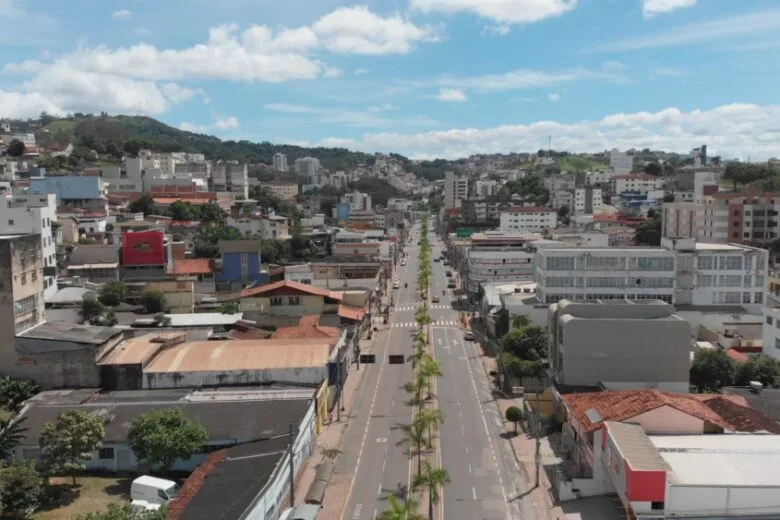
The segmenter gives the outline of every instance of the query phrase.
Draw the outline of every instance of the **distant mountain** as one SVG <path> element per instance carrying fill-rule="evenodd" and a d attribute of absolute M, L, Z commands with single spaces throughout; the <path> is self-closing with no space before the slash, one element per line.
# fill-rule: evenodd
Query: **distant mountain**
<path fill-rule="evenodd" d="M 374 163 L 374 155 L 361 152 L 355 152 L 342 148 L 311 148 L 288 145 L 278 145 L 267 142 L 256 143 L 248 141 L 224 141 L 214 136 L 184 131 L 171 127 L 152 118 L 141 116 L 118 116 L 77 114 L 69 118 L 44 120 L 36 132 L 36 139 L 42 143 L 67 140 L 73 142 L 76 148 L 94 149 L 100 153 L 121 156 L 128 142 L 140 143 L 156 151 L 202 153 L 209 159 L 237 160 L 242 162 L 272 164 L 274 154 L 280 152 L 287 155 L 288 162 L 291 166 L 297 158 L 309 156 L 318 158 L 323 166 L 333 171 L 351 169 L 360 163 Z"/>

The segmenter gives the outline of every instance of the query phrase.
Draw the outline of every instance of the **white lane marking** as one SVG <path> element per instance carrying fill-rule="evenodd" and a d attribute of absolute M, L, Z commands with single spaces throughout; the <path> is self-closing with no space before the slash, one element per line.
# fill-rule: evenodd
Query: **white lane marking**
<path fill-rule="evenodd" d="M 363 504 L 357 504 L 355 507 L 354 514 L 353 512 L 352 519 L 354 520 L 358 520 L 362 514 Z"/>
<path fill-rule="evenodd" d="M 476 501 L 477 499 L 476 491 L 474 487 L 472 487 L 472 492 L 473 500 Z"/>
<path fill-rule="evenodd" d="M 378 487 L 377 495 L 380 496 L 381 496 L 382 492 L 382 486 L 381 483 Z"/>
<path fill-rule="evenodd" d="M 468 464 L 468 469 L 469 473 L 473 473 L 471 464 Z"/>
<path fill-rule="evenodd" d="M 383 460 L 382 469 L 383 473 L 384 472 L 386 464 L 386 460 Z"/>

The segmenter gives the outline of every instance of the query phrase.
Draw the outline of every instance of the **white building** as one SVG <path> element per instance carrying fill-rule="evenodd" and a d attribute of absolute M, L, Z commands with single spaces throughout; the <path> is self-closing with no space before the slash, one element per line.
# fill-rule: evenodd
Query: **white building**
<path fill-rule="evenodd" d="M 701 218 L 703 214 L 703 205 L 695 203 L 675 202 L 671 203 L 664 203 L 661 208 L 662 237 L 671 238 L 697 238 L 699 228 L 697 219 Z"/>
<path fill-rule="evenodd" d="M 578 188 L 574 190 L 573 203 L 573 213 L 578 213 L 593 214 L 603 210 L 602 190 L 588 186 L 584 188 Z"/>
<path fill-rule="evenodd" d="M 743 245 L 698 243 L 691 239 L 662 239 L 662 247 L 596 248 L 566 248 L 546 247 L 538 249 L 535 258 L 534 280 L 537 284 L 537 295 L 542 302 L 554 303 L 564 298 L 574 300 L 603 299 L 658 299 L 677 305 L 711 306 L 733 305 L 755 310 L 762 308 L 765 298 L 768 267 L 768 251 Z"/>
<path fill-rule="evenodd" d="M 353 191 L 342 196 L 340 202 L 343 204 L 350 204 L 350 211 L 372 211 L 372 199 L 370 194 L 357 191 Z"/>
<path fill-rule="evenodd" d="M 469 180 L 467 176 L 463 175 L 457 175 L 451 171 L 445 172 L 444 187 L 444 209 L 451 209 L 461 207 L 462 201 L 468 197 Z"/>
<path fill-rule="evenodd" d="M 500 190 L 502 185 L 497 181 L 490 179 L 481 179 L 476 181 L 475 186 L 475 196 L 478 198 L 493 196 L 498 194 Z"/>
<path fill-rule="evenodd" d="M 666 183 L 665 179 L 642 173 L 640 174 L 618 175 L 611 178 L 611 190 L 613 194 L 619 194 L 628 191 L 637 191 L 643 193 L 650 191 L 661 189 Z"/>
<path fill-rule="evenodd" d="M 532 281 L 534 274 L 534 254 L 520 249 L 469 249 L 467 259 L 467 267 L 465 275 L 466 285 L 470 293 L 478 293 L 480 285 L 497 282 L 522 281 Z"/>
<path fill-rule="evenodd" d="M 276 153 L 273 157 L 273 166 L 275 171 L 280 172 L 288 172 L 288 167 L 287 156 L 282 153 Z"/>
<path fill-rule="evenodd" d="M 618 175 L 631 173 L 633 169 L 633 155 L 623 153 L 616 149 L 613 149 L 610 153 L 610 166 L 614 174 Z"/>
<path fill-rule="evenodd" d="M 317 158 L 307 157 L 302 158 L 295 159 L 295 173 L 300 176 L 308 178 L 315 174 L 319 171 L 320 167 L 320 163 Z"/>
<path fill-rule="evenodd" d="M 550 229 L 554 229 L 557 225 L 557 212 L 547 207 L 512 207 L 500 211 L 500 228 L 502 231 L 515 233 L 532 233 L 543 232 Z"/>
<path fill-rule="evenodd" d="M 765 307 L 763 310 L 764 321 L 762 333 L 763 343 L 762 350 L 763 354 L 780 362 L 780 308 L 775 308 Z"/>
<path fill-rule="evenodd" d="M 721 174 L 718 172 L 704 171 L 694 172 L 694 179 L 693 196 L 695 202 L 701 202 L 705 194 L 705 190 L 709 194 L 719 191 L 719 182 L 721 178 Z"/>
<path fill-rule="evenodd" d="M 349 178 L 345 172 L 341 171 L 337 171 L 328 177 L 328 182 L 331 187 L 337 190 L 346 189 L 349 181 Z"/>
<path fill-rule="evenodd" d="M 236 161 L 230 161 L 228 162 L 221 162 L 215 165 L 211 178 L 213 191 L 220 192 L 230 192 L 235 196 L 239 196 L 248 199 L 249 191 L 248 168 L 246 164 L 241 164 Z"/>
<path fill-rule="evenodd" d="M 57 222 L 57 203 L 55 194 L 25 195 L 9 195 L 0 197 L 0 222 L 2 226 L 3 234 L 41 234 L 42 264 L 44 271 L 43 287 L 45 299 L 52 296 L 58 291 L 56 272 L 56 237 L 51 224 Z"/>

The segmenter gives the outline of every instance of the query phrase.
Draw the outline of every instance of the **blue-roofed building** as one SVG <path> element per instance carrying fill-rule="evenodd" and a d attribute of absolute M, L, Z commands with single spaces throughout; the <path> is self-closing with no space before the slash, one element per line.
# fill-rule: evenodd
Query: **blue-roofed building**
<path fill-rule="evenodd" d="M 46 194 L 51 193 L 56 194 L 58 204 L 62 205 L 79 207 L 90 211 L 107 210 L 107 203 L 104 184 L 101 178 L 93 176 L 57 176 L 55 177 L 45 177 L 31 178 L 28 192 L 32 194 Z"/>
<path fill-rule="evenodd" d="M 217 291 L 237 291 L 251 285 L 264 285 L 269 283 L 269 273 L 263 270 L 261 264 L 261 240 L 226 240 L 218 242 L 221 255 L 215 262 L 215 279 Z"/>

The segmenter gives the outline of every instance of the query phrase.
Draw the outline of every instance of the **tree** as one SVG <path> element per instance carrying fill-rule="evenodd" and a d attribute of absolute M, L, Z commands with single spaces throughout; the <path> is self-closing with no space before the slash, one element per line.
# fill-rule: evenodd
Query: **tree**
<path fill-rule="evenodd" d="M 200 450 L 203 444 L 208 438 L 208 434 L 200 423 L 184 415 L 180 408 L 155 410 L 139 415 L 133 422 L 127 437 L 133 452 L 138 459 L 152 465 L 160 465 L 163 472 L 167 472 L 177 460 L 189 458 Z"/>
<path fill-rule="evenodd" d="M 661 221 L 657 218 L 651 218 L 641 223 L 636 229 L 634 235 L 634 241 L 636 245 L 659 246 L 661 239 Z"/>
<path fill-rule="evenodd" d="M 238 302 L 226 302 L 221 304 L 218 311 L 222 314 L 236 314 L 240 312 L 240 308 Z"/>
<path fill-rule="evenodd" d="M 514 317 L 512 321 L 512 329 L 523 329 L 527 327 L 531 326 L 531 321 L 528 315 L 521 314 Z"/>
<path fill-rule="evenodd" d="M 780 375 L 778 369 L 778 364 L 774 359 L 767 357 L 751 357 L 748 361 L 737 366 L 734 381 L 734 385 L 739 386 L 747 386 L 753 381 L 757 381 L 761 383 L 766 387 L 774 387 L 777 376 Z"/>
<path fill-rule="evenodd" d="M 40 388 L 38 384 L 33 381 L 29 380 L 15 378 L 8 376 L 0 377 L 0 406 L 12 410 L 16 409 L 25 401 L 39 392 Z"/>
<path fill-rule="evenodd" d="M 399 500 L 395 494 L 391 494 L 389 497 L 389 508 L 381 513 L 378 520 L 425 520 L 425 517 L 417 513 L 418 502 L 407 496 L 406 500 Z"/>
<path fill-rule="evenodd" d="M 443 373 L 441 370 L 439 362 L 431 357 L 423 359 L 420 365 L 420 375 L 426 379 L 427 383 L 428 399 L 432 399 L 431 381 L 436 377 L 442 377 Z"/>
<path fill-rule="evenodd" d="M 118 324 L 118 320 L 115 313 L 113 309 L 108 309 L 105 313 L 100 320 L 100 325 L 106 327 L 113 327 Z"/>
<path fill-rule="evenodd" d="M 147 290 L 142 293 L 139 301 L 141 305 L 147 313 L 151 314 L 164 312 L 166 308 L 166 302 L 165 295 L 162 291 L 154 290 Z"/>
<path fill-rule="evenodd" d="M 170 204 L 167 210 L 167 215 L 176 221 L 193 221 L 200 220 L 201 213 L 198 207 L 189 202 L 178 200 Z"/>
<path fill-rule="evenodd" d="M 126 299 L 127 287 L 123 282 L 117 281 L 112 281 L 104 284 L 100 289 L 98 299 L 103 305 L 111 307 L 116 307 Z"/>
<path fill-rule="evenodd" d="M 17 139 L 13 139 L 9 144 L 7 150 L 8 155 L 12 157 L 19 157 L 23 156 L 26 150 L 25 144 L 21 141 Z"/>
<path fill-rule="evenodd" d="M 695 352 L 693 361 L 690 370 L 690 382 L 701 391 L 706 392 L 717 392 L 723 387 L 731 385 L 734 377 L 734 365 L 732 361 L 726 354 L 724 350 L 718 349 L 700 349 Z"/>
<path fill-rule="evenodd" d="M 565 223 L 569 222 L 570 212 L 570 207 L 567 205 L 563 205 L 558 209 L 557 213 L 558 219 Z"/>
<path fill-rule="evenodd" d="M 281 260 L 281 256 L 283 249 L 283 247 L 279 240 L 264 240 L 261 245 L 261 256 L 263 262 L 272 264 L 277 263 Z"/>
<path fill-rule="evenodd" d="M 99 447 L 104 436 L 103 420 L 98 417 L 93 417 L 83 411 L 77 410 L 68 410 L 59 414 L 55 420 L 44 425 L 39 441 L 41 449 L 44 466 L 55 473 L 71 474 L 74 487 L 76 483 L 76 473 L 84 469 L 84 461 L 90 458 L 95 450 Z"/>
<path fill-rule="evenodd" d="M 146 216 L 156 213 L 156 209 L 154 199 L 149 194 L 145 194 L 133 201 L 128 205 L 128 211 L 135 213 L 142 213 Z"/>
<path fill-rule="evenodd" d="M 125 152 L 134 157 L 137 157 L 140 150 L 153 148 L 152 144 L 148 141 L 137 136 L 133 136 L 125 142 L 123 148 Z"/>
<path fill-rule="evenodd" d="M 543 328 L 536 326 L 528 326 L 528 327 L 510 330 L 502 339 L 502 346 L 504 351 L 512 354 L 524 360 L 534 361 L 546 358 L 547 354 L 547 334 Z"/>
<path fill-rule="evenodd" d="M 199 217 L 202 223 L 212 223 L 220 225 L 224 225 L 227 219 L 227 214 L 219 205 L 214 202 L 208 202 L 208 203 L 201 205 L 199 209 Z"/>
<path fill-rule="evenodd" d="M 432 446 L 433 434 L 434 431 L 438 430 L 439 425 L 444 422 L 444 417 L 442 411 L 437 408 L 420 409 L 414 419 L 414 420 L 423 424 L 428 432 L 428 444 Z"/>
<path fill-rule="evenodd" d="M 102 315 L 106 311 L 105 307 L 98 299 L 91 295 L 85 295 L 82 300 L 79 312 L 82 319 L 86 322 L 92 324 L 98 324 Z"/>
<path fill-rule="evenodd" d="M 14 420 L 10 417 L 0 421 L 0 458 L 5 459 L 11 457 L 14 449 L 20 444 L 24 437 L 24 433 L 28 429 L 22 427 L 22 423 L 27 419 L 23 417 L 19 420 Z"/>
<path fill-rule="evenodd" d="M 449 474 L 444 468 L 434 468 L 427 459 L 423 463 L 423 468 L 422 472 L 415 476 L 412 482 L 413 489 L 424 489 L 428 491 L 428 503 L 429 509 L 428 516 L 429 520 L 433 520 L 434 516 L 434 505 L 438 504 L 441 498 L 440 489 L 445 485 L 451 482 Z"/>
<path fill-rule="evenodd" d="M 4 511 L 12 514 L 18 518 L 25 518 L 40 505 L 44 495 L 41 475 L 36 470 L 33 461 L 15 461 L 10 465 L 0 470 L 0 502 Z"/>
<path fill-rule="evenodd" d="M 163 508 L 154 511 L 134 512 L 131 503 L 110 503 L 105 511 L 89 513 L 84 515 L 80 515 L 73 518 L 76 520 L 169 520 L 167 509 Z"/>
<path fill-rule="evenodd" d="M 644 170 L 645 173 L 656 177 L 663 175 L 663 168 L 658 162 L 652 162 L 645 165 Z"/>
<path fill-rule="evenodd" d="M 404 436 L 396 445 L 407 445 L 411 454 L 417 454 L 418 464 L 417 474 L 420 475 L 422 470 L 422 451 L 430 447 L 427 436 L 427 425 L 421 422 L 417 422 L 413 421 L 412 424 L 403 426 L 402 429 Z"/>
<path fill-rule="evenodd" d="M 522 421 L 524 416 L 522 411 L 519 407 L 511 406 L 506 411 L 505 417 L 507 421 L 514 423 L 515 429 L 515 433 L 519 432 L 518 431 L 518 423 Z"/>

